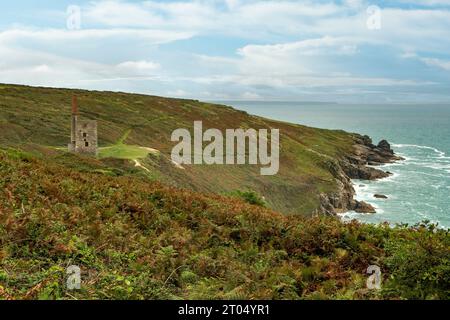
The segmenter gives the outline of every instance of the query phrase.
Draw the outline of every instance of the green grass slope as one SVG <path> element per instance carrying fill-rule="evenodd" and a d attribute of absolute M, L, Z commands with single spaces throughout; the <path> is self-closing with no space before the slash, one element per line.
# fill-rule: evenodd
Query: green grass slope
<path fill-rule="evenodd" d="M 261 207 L 248 205 L 236 199 L 176 189 L 133 175 L 114 176 L 91 170 L 106 164 L 96 160 L 84 159 L 69 155 L 37 156 L 11 149 L 0 151 L 0 299 L 327 299 L 449 299 L 450 265 L 449 254 L 450 238 L 447 232 L 424 224 L 413 228 L 363 225 L 357 223 L 345 224 L 334 218 L 312 218 L 307 220 L 297 215 L 286 216 Z M 366 268 L 372 264 L 380 265 L 382 272 L 382 290 L 366 290 Z M 79 291 L 66 291 L 66 267 L 76 265 L 82 269 L 82 285 Z"/>
<path fill-rule="evenodd" d="M 264 197 L 270 207 L 281 212 L 310 215 L 319 207 L 319 193 L 336 191 L 335 179 L 329 171 L 330 163 L 335 159 L 351 151 L 354 139 L 353 135 L 340 131 L 322 130 L 264 119 L 228 107 L 188 100 L 172 99 L 135 94 L 27 87 L 3 84 L 0 88 L 0 146 L 13 146 L 28 150 L 37 146 L 64 149 L 68 142 L 70 131 L 70 104 L 72 95 L 77 94 L 82 118 L 98 120 L 99 127 L 100 157 L 105 158 L 111 157 L 129 160 L 133 165 L 133 160 L 140 159 L 138 168 L 153 179 L 158 179 L 167 184 L 203 192 L 225 193 L 235 190 L 252 190 Z M 192 129 L 194 120 L 202 120 L 205 130 L 209 128 L 225 129 L 246 128 L 278 128 L 281 133 L 281 160 L 279 175 L 271 177 L 261 177 L 257 166 L 188 166 L 183 169 L 178 168 L 171 163 L 169 156 L 174 144 L 170 142 L 172 131 L 179 128 Z M 151 149 L 158 149 L 157 155 Z"/>

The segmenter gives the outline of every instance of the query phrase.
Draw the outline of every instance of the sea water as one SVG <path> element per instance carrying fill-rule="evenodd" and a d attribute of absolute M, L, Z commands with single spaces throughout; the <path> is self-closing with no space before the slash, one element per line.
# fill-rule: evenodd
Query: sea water
<path fill-rule="evenodd" d="M 394 164 L 383 165 L 382 169 L 394 173 L 390 178 L 377 181 L 354 181 L 357 198 L 373 205 L 377 210 L 377 214 L 361 214 L 350 212 L 344 214 L 344 219 L 357 219 L 364 222 L 373 223 L 385 222 L 414 224 L 427 220 L 436 223 L 445 228 L 450 228 L 450 105 L 352 105 L 288 102 L 245 102 L 228 101 L 227 104 L 256 115 L 315 127 L 331 129 L 341 129 L 371 136 L 376 144 L 382 139 L 388 140 L 397 154 L 407 159 Z M 389 199 L 375 199 L 374 194 L 385 194 Z"/>

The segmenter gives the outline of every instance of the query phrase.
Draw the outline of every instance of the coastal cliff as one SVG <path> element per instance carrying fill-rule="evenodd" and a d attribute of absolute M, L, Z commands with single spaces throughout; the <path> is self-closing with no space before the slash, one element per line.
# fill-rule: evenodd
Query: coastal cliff
<path fill-rule="evenodd" d="M 378 145 L 374 145 L 370 137 L 355 134 L 355 142 L 353 152 L 338 160 L 332 163 L 331 170 L 338 184 L 338 191 L 330 194 L 321 194 L 321 201 L 318 213 L 333 215 L 350 211 L 355 211 L 359 213 L 376 213 L 375 207 L 363 201 L 358 201 L 354 198 L 356 194 L 353 186 L 352 179 L 365 180 L 376 180 L 388 177 L 393 174 L 374 167 L 393 162 L 404 160 L 404 159 L 396 155 L 392 149 L 388 141 L 384 140 L 380 141 Z"/>

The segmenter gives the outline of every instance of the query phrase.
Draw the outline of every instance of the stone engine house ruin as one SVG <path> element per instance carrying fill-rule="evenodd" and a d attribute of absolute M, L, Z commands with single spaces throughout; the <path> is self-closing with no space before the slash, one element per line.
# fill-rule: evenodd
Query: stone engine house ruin
<path fill-rule="evenodd" d="M 72 113 L 71 136 L 71 141 L 68 146 L 68 151 L 74 153 L 97 156 L 98 152 L 97 121 L 93 120 L 79 120 L 78 105 L 76 95 L 72 99 Z"/>

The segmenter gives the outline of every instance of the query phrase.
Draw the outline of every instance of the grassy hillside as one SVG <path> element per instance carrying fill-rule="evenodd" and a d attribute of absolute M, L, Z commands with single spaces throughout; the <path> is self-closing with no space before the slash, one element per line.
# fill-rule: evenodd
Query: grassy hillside
<path fill-rule="evenodd" d="M 355 137 L 345 132 L 314 129 L 260 118 L 227 107 L 190 101 L 129 94 L 0 85 L 0 299 L 381 299 L 448 299 L 450 294 L 449 232 L 427 224 L 410 227 L 369 226 L 356 223 L 345 224 L 332 217 L 305 218 L 318 208 L 319 193 L 335 191 L 335 180 L 331 168 L 336 160 L 352 151 Z M 203 120 L 206 128 L 281 128 L 281 171 L 277 177 L 261 177 L 258 168 L 246 166 L 176 166 L 169 160 L 171 131 L 180 127 L 191 128 L 194 120 Z M 98 120 L 101 149 L 98 159 L 65 153 L 70 127 L 70 98 L 74 93 L 79 97 L 83 117 Z M 77 264 L 82 270 L 82 290 L 66 291 L 66 267 Z M 366 289 L 367 267 L 372 264 L 380 266 L 383 273 L 382 290 L 374 291 Z M 265 203 L 285 214 L 264 207 Z M 230 197 L 218 195 L 226 192 Z"/>
<path fill-rule="evenodd" d="M 203 192 L 225 193 L 237 190 L 252 190 L 263 196 L 270 207 L 281 212 L 310 215 L 319 207 L 319 194 L 333 192 L 336 188 L 336 182 L 329 168 L 331 162 L 352 150 L 354 137 L 346 132 L 316 129 L 263 119 L 228 107 L 188 100 L 172 99 L 132 94 L 75 90 L 41 88 L 7 85 L 0 85 L 0 146 L 11 146 L 50 154 L 54 150 L 59 150 L 56 156 L 61 157 L 70 137 L 70 104 L 73 93 L 78 96 L 82 118 L 98 120 L 99 126 L 100 157 L 104 159 L 109 157 L 124 159 L 120 164 L 131 168 L 135 166 L 151 179 L 160 180 L 167 184 Z M 204 128 L 232 129 L 237 128 L 276 128 L 281 130 L 281 161 L 279 175 L 271 177 L 261 177 L 258 166 L 188 166 L 183 169 L 172 165 L 169 155 L 174 144 L 170 142 L 171 133 L 178 128 L 192 128 L 194 120 L 203 120 Z M 107 167 L 119 163 L 106 159 Z M 49 150 L 42 150 L 44 145 Z"/>
<path fill-rule="evenodd" d="M 426 225 L 411 228 L 361 225 L 357 223 L 345 224 L 331 217 L 305 219 L 297 215 L 285 215 L 216 195 L 200 194 L 168 187 L 147 178 L 124 174 L 96 160 L 83 159 L 73 155 L 42 157 L 10 149 L 0 151 L 0 299 L 278 299 L 377 299 L 382 298 L 449 299 L 450 265 L 449 255 L 450 239 L 448 232 Z M 380 265 L 383 275 L 382 291 L 366 290 L 366 268 L 372 264 Z M 82 271 L 82 290 L 67 291 L 65 285 L 65 270 L 70 265 L 78 265 Z"/>

